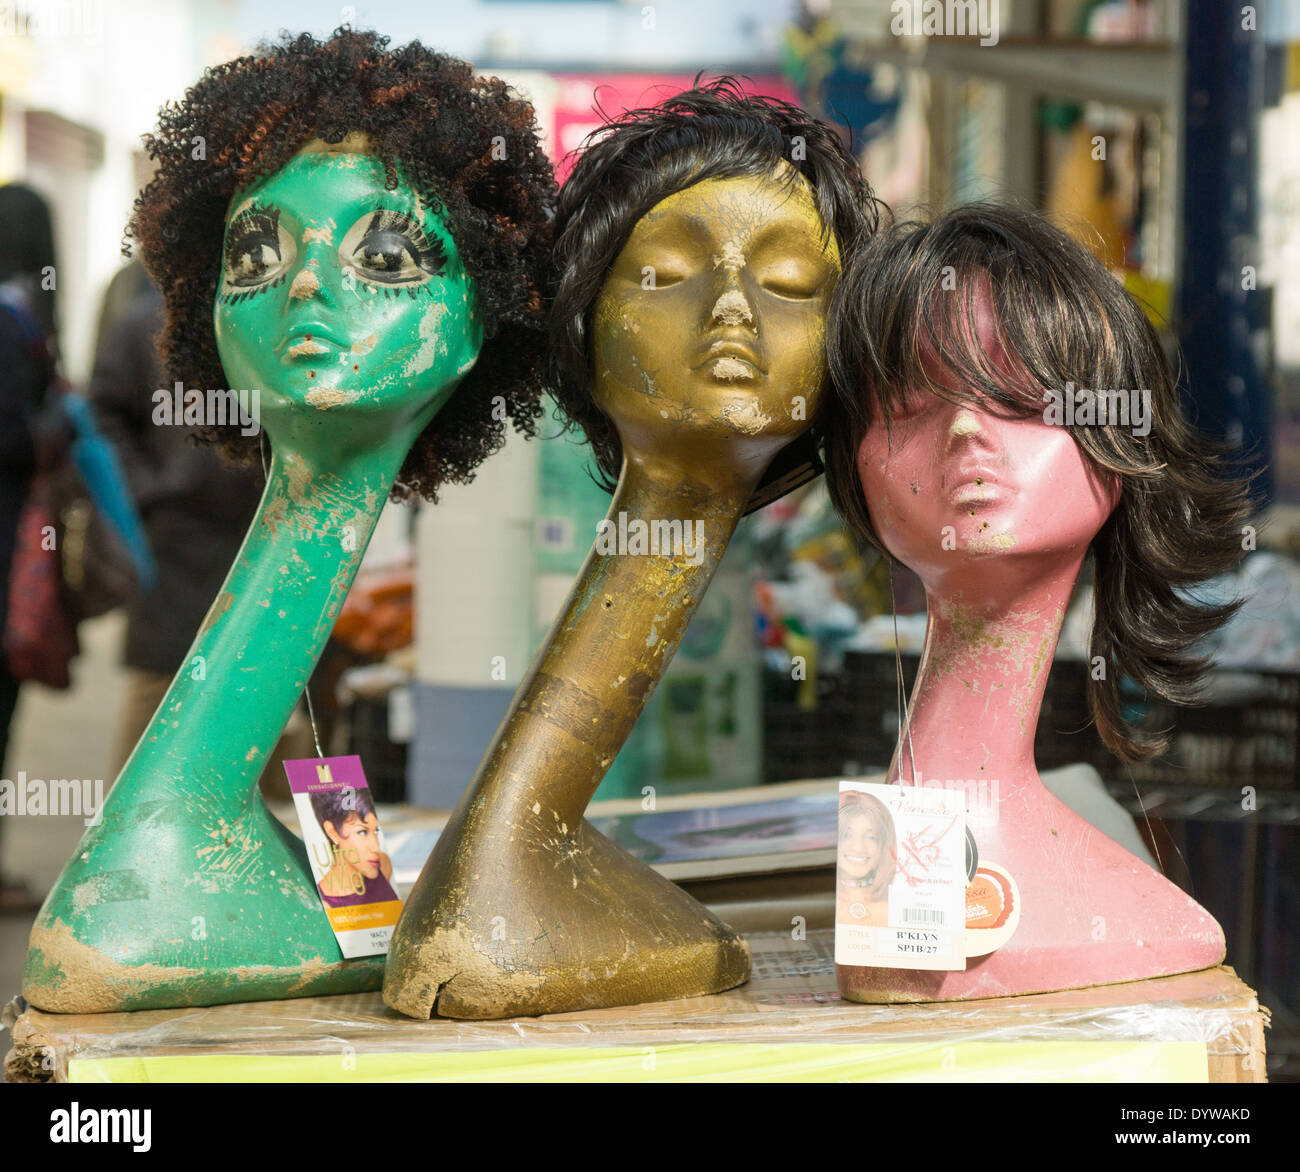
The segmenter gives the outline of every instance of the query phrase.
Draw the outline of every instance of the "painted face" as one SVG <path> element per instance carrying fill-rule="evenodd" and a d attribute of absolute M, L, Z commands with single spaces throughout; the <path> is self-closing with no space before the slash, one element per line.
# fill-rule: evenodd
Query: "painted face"
<path fill-rule="evenodd" d="M 638 222 L 614 264 L 594 309 L 592 354 L 595 398 L 617 424 L 626 444 L 657 435 L 699 430 L 781 444 L 809 426 L 824 379 L 825 307 L 841 268 L 834 237 L 824 244 L 822 223 L 809 186 L 800 176 L 792 188 L 769 176 L 746 176 L 702 181 L 661 201 Z"/>
<path fill-rule="evenodd" d="M 842 877 L 850 879 L 864 879 L 875 871 L 881 859 L 884 846 L 876 819 L 863 812 L 852 812 L 842 818 L 839 835 L 838 868 Z"/>
<path fill-rule="evenodd" d="M 371 812 L 363 820 L 355 814 L 349 815 L 340 830 L 330 823 L 327 829 L 329 836 L 345 860 L 353 865 L 367 880 L 379 876 L 381 851 L 377 831 L 378 823 L 375 815 Z"/>
<path fill-rule="evenodd" d="M 232 203 L 225 230 L 222 274 L 215 307 L 215 333 L 223 367 L 237 389 L 259 388 L 265 421 L 274 430 L 276 413 L 307 408 L 342 415 L 354 427 L 363 411 L 389 421 L 395 416 L 431 418 L 475 361 L 483 340 L 473 286 L 442 217 L 404 183 L 387 191 L 383 163 L 362 151 L 364 139 L 351 135 L 342 145 L 310 144 L 279 171 L 240 193 Z"/>
<path fill-rule="evenodd" d="M 987 411 L 976 405 L 955 405 L 922 389 L 908 394 L 888 431 L 884 421 L 876 418 L 868 429 L 858 451 L 859 475 L 872 523 L 890 553 L 931 586 L 973 560 L 1071 553 L 1081 556 L 1119 500 L 1119 481 L 1098 472 L 1065 428 L 1046 423 L 1041 413 L 1011 418 L 999 404 Z M 976 288 L 975 318 L 981 344 L 1012 387 L 1018 376 L 998 341 L 988 290 Z M 939 381 L 943 375 L 927 346 L 922 352 L 929 376 Z M 1036 401 L 1042 393 L 1025 387 Z"/>

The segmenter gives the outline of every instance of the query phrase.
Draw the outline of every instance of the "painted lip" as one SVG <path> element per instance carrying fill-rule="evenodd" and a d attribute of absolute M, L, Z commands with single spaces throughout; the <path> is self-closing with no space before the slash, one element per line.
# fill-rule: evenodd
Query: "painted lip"
<path fill-rule="evenodd" d="M 347 343 L 340 340 L 337 334 L 325 325 L 315 322 L 303 322 L 291 326 L 276 348 L 277 352 L 292 358 L 309 358 L 328 353 L 331 347 L 340 350 L 347 349 Z"/>
<path fill-rule="evenodd" d="M 980 465 L 964 465 L 952 477 L 947 496 L 962 503 L 990 499 L 1009 488 L 988 467 Z"/>
<path fill-rule="evenodd" d="M 699 370 L 717 362 L 717 360 L 728 358 L 741 361 L 750 367 L 761 376 L 765 376 L 767 372 L 753 349 L 742 341 L 731 339 L 718 339 L 709 344 L 702 358 L 692 369 Z"/>

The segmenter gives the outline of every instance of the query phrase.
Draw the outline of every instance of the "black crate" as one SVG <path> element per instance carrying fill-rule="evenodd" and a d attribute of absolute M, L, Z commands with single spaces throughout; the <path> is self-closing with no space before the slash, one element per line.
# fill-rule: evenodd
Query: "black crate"
<path fill-rule="evenodd" d="M 348 752 L 359 755 L 373 799 L 378 802 L 397 803 L 406 801 L 407 791 L 406 773 L 408 753 L 406 744 L 394 743 L 389 736 L 387 697 L 375 700 L 357 698 L 346 708 L 349 722 Z"/>
<path fill-rule="evenodd" d="M 1126 767 L 1135 781 L 1156 784 L 1240 787 L 1248 785 L 1275 790 L 1300 788 L 1300 674 L 1294 672 L 1262 671 L 1249 674 L 1249 694 L 1234 702 L 1192 707 L 1177 707 L 1160 702 L 1145 705 L 1141 724 L 1154 729 L 1172 729 L 1169 751 L 1160 758 Z"/>
<path fill-rule="evenodd" d="M 844 747 L 847 758 L 869 766 L 885 767 L 892 758 L 897 741 L 899 725 L 898 670 L 900 660 L 906 698 L 910 697 L 919 664 L 919 654 L 904 654 L 896 658 L 893 652 L 849 651 L 845 657 L 842 687 L 838 699 L 845 713 Z M 1035 739 L 1035 758 L 1040 771 L 1081 762 L 1100 765 L 1104 751 L 1092 725 L 1087 703 L 1088 666 L 1083 660 L 1055 660 L 1047 681 Z"/>

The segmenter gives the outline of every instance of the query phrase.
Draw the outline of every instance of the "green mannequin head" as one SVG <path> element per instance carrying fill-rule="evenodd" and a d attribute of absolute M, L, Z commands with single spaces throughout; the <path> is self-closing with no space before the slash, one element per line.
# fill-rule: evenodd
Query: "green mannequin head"
<path fill-rule="evenodd" d="M 418 431 L 435 415 L 476 362 L 484 339 L 476 292 L 443 215 L 418 195 L 399 166 L 397 187 L 387 187 L 385 168 L 362 135 L 349 135 L 339 144 L 311 141 L 279 170 L 236 195 L 225 225 L 221 275 L 214 312 L 217 344 L 224 371 L 241 388 L 260 388 L 261 417 L 272 439 L 328 429 L 335 440 L 353 448 L 371 445 L 414 424 Z M 303 404 L 339 420 L 336 425 L 301 410 Z"/>
<path fill-rule="evenodd" d="M 442 482 L 463 481 L 504 440 L 506 418 L 529 434 L 539 414 L 553 174 L 539 143 L 532 109 L 496 78 L 477 78 L 469 65 L 412 43 L 393 52 L 378 34 L 343 29 L 321 42 L 304 33 L 207 72 L 180 102 L 163 110 L 158 132 L 145 140 L 159 170 L 138 199 L 130 229 L 167 304 L 161 346 L 169 385 L 259 391 L 261 416 L 272 444 L 311 433 L 346 450 L 410 428 L 417 435 L 398 476 L 398 488 L 432 497 Z M 199 428 L 199 434 L 237 457 L 256 457 L 260 438 L 233 424 Z"/>

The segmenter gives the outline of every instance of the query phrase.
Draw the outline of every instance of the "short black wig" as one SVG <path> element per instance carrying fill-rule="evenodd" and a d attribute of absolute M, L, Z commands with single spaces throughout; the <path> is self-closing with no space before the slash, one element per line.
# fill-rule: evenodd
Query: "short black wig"
<path fill-rule="evenodd" d="M 1021 415 L 1045 414 L 1043 391 L 1067 388 L 1136 388 L 1150 391 L 1150 433 L 1140 437 L 1113 419 L 1103 425 L 1070 425 L 1072 437 L 1094 466 L 1119 478 L 1122 493 L 1116 508 L 1093 541 L 1095 610 L 1090 653 L 1105 665 L 1104 679 L 1089 678 L 1089 704 L 1102 741 L 1122 759 L 1136 762 L 1165 750 L 1168 736 L 1129 724 L 1119 689 L 1124 675 L 1148 692 L 1179 705 L 1195 702 L 1207 663 L 1192 652 L 1197 643 L 1227 620 L 1240 604 L 1200 606 L 1185 589 L 1236 566 L 1243 556 L 1243 529 L 1251 515 L 1247 483 L 1227 465 L 1225 452 L 1190 426 L 1180 407 L 1175 376 L 1153 324 L 1120 282 L 1080 244 L 1036 213 L 986 203 L 961 206 L 929 221 L 890 224 L 850 261 L 832 298 L 827 343 L 833 386 L 824 420 L 828 490 L 839 514 L 856 537 L 885 550 L 871 523 L 860 480 L 857 452 L 873 418 L 892 419 L 904 395 L 919 388 L 954 402 L 980 403 Z M 974 284 L 987 279 L 999 341 L 1030 389 L 1013 387 L 976 340 Z M 942 382 L 928 374 L 922 342 L 933 347 Z"/>
<path fill-rule="evenodd" d="M 342 833 L 342 828 L 349 818 L 355 817 L 362 822 L 376 813 L 368 789 L 343 787 L 312 792 L 308 796 L 316 819 L 323 831 L 327 822 L 331 823 L 337 832 Z"/>
<path fill-rule="evenodd" d="M 797 106 L 774 98 L 747 94 L 736 79 L 723 77 L 676 95 L 653 107 L 624 112 L 589 135 L 559 195 L 554 228 L 555 296 L 551 313 L 551 381 L 559 408 L 570 424 L 580 428 L 590 443 L 602 487 L 612 491 L 622 468 L 622 452 L 617 430 L 591 396 L 588 347 L 590 313 L 613 264 L 639 220 L 663 199 L 707 179 L 768 174 L 786 162 L 811 185 L 824 226 L 834 236 L 844 262 L 862 238 L 876 230 L 878 208 L 859 166 L 834 129 Z M 793 442 L 815 454 L 817 419 L 806 436 Z"/>
<path fill-rule="evenodd" d="M 497 78 L 478 78 L 469 64 L 414 43 L 389 51 L 387 37 L 344 27 L 325 40 L 289 35 L 251 55 L 209 69 L 180 102 L 163 107 L 157 132 L 144 138 L 158 171 L 137 200 L 127 239 L 134 237 L 165 300 L 166 318 L 160 344 L 167 380 L 202 389 L 227 387 L 213 329 L 213 303 L 220 279 L 223 228 L 232 197 L 260 177 L 274 173 L 312 138 L 338 143 L 350 132 L 365 133 L 395 187 L 398 165 L 422 198 L 446 210 L 449 229 L 476 288 L 486 338 L 478 362 L 411 448 L 394 492 L 414 491 L 432 499 L 441 483 L 469 481 L 477 465 L 504 441 L 506 414 L 520 432 L 531 435 L 541 411 L 549 224 L 555 189 L 553 172 L 538 139 L 533 108 Z M 237 424 L 199 429 L 198 434 L 237 458 L 256 454 L 259 439 L 242 435 Z"/>

